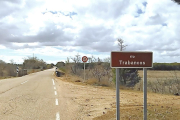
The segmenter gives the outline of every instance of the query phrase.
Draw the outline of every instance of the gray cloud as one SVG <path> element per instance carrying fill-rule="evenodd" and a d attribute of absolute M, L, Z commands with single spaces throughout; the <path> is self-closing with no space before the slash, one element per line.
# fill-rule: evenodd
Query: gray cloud
<path fill-rule="evenodd" d="M 27 43 L 31 42 L 31 38 L 33 39 L 33 37 L 27 37 L 23 36 L 22 34 L 29 31 L 29 28 L 30 26 L 25 20 L 27 16 L 27 12 L 32 10 L 33 9 L 37 6 L 40 5 L 41 2 L 33 0 L 25 2 L 24 7 L 22 7 L 23 3 L 23 0 L 1 0 L 0 3 L 0 8 L 2 9 L 0 12 L 0 44 L 1 44 L 7 47 L 11 48 L 16 48 L 16 47 L 12 45 L 12 42 L 22 43 L 23 41 L 24 43 L 29 42 Z M 12 22 L 8 22 L 5 20 L 9 18 L 6 17 L 12 17 L 13 19 L 13 21 Z M 29 46 L 24 46 L 27 47 Z"/>
<path fill-rule="evenodd" d="M 123 16 L 127 11 L 132 4 L 131 4 L 130 0 L 112 1 L 107 2 L 103 0 L 99 1 L 95 1 L 87 7 L 76 7 L 74 12 L 71 11 L 66 14 L 68 18 L 75 14 L 76 15 L 72 17 L 78 17 L 79 21 L 74 23 L 80 24 L 82 28 L 79 33 L 72 33 L 64 30 L 68 28 L 75 30 L 76 28 L 73 24 L 61 23 L 56 23 L 56 24 L 52 21 L 45 22 L 45 27 L 41 28 L 36 35 L 22 35 L 25 33 L 31 32 L 30 27 L 32 26 L 26 22 L 27 14 L 34 12 L 34 8 L 40 7 L 42 2 L 38 2 L 34 0 L 27 0 L 25 5 L 22 8 L 23 0 L 10 0 L 6 1 L 0 1 L 0 7 L 3 9 L 0 12 L 0 30 L 0 44 L 12 49 L 35 48 L 45 46 L 61 46 L 64 51 L 74 51 L 77 49 L 67 49 L 62 46 L 70 46 L 77 47 L 80 49 L 85 49 L 89 51 L 108 52 L 112 50 L 119 50 L 117 45 L 113 46 L 116 39 L 114 36 L 118 34 L 120 37 L 124 38 L 126 44 L 128 45 L 126 49 L 131 51 L 138 50 L 153 50 L 159 53 L 166 51 L 168 56 L 178 56 L 180 51 L 178 46 L 180 43 L 180 38 L 179 34 L 180 28 L 180 24 L 178 20 L 180 19 L 180 15 L 176 14 L 180 11 L 180 9 L 175 10 L 176 7 L 172 8 L 168 8 L 166 3 L 160 10 L 156 5 L 151 8 L 149 8 L 148 0 L 146 3 L 146 10 L 139 16 L 137 21 L 130 21 L 136 25 L 132 30 L 132 26 L 120 26 L 118 22 Z M 105 24 L 109 20 L 114 20 L 112 26 L 107 28 L 104 24 L 94 26 L 87 24 L 85 15 L 89 15 L 93 19 L 99 19 L 104 20 Z M 11 23 L 2 20 L 9 16 L 14 17 L 14 21 Z M 24 46 L 16 46 L 12 43 L 25 43 Z M 28 43 L 33 43 L 36 42 L 40 44 L 33 46 L 28 45 Z M 147 11 L 147 9 L 154 14 L 150 17 Z M 52 15 L 56 15 L 57 11 L 50 11 Z M 134 13 L 131 12 L 132 16 L 138 11 L 134 11 Z M 57 25 L 61 26 L 61 28 L 57 29 Z M 119 33 L 115 32 L 118 27 Z M 161 26 L 166 23 L 168 26 Z M 46 12 L 39 11 L 43 14 Z M 138 12 L 142 13 L 142 10 Z M 71 22 L 73 23 L 73 19 Z"/>
<path fill-rule="evenodd" d="M 0 14 L 0 18 L 7 17 L 5 16 L 11 15 L 15 17 L 21 16 L 22 18 L 22 14 L 24 16 L 26 14 L 28 13 L 26 12 L 36 7 L 41 4 L 42 4 L 42 2 L 34 0 L 29 0 L 25 1 L 24 7 L 20 7 L 23 5 L 23 0 L 1 0 L 0 3 L 0 7 L 1 9 Z"/>
<path fill-rule="evenodd" d="M 89 50 L 95 49 L 96 51 L 101 52 L 107 52 L 107 51 L 111 50 L 112 46 L 113 46 L 114 38 L 110 35 L 113 34 L 114 30 L 112 29 L 108 29 L 102 26 L 94 26 L 92 27 L 88 26 L 81 30 L 81 32 L 80 32 L 78 37 L 75 41 L 74 46 L 88 46 Z"/>
<path fill-rule="evenodd" d="M 60 45 L 64 46 L 66 42 L 69 42 L 73 40 L 71 34 L 70 36 L 65 34 L 63 31 L 63 29 L 57 29 L 56 24 L 52 23 L 47 23 L 47 27 L 46 27 L 40 31 L 39 31 L 37 35 L 29 35 L 25 36 L 21 35 L 14 37 L 14 36 L 4 37 L 4 42 L 5 40 L 7 44 L 10 43 L 14 42 L 17 43 L 27 43 L 40 42 L 38 43 L 42 46 L 56 46 Z M 67 28 L 67 26 L 63 26 L 66 28 Z M 6 36 L 8 34 L 4 35 Z M 28 46 L 23 46 L 26 47 Z"/>
<path fill-rule="evenodd" d="M 11 43 L 12 44 L 8 44 L 7 47 L 9 47 L 9 48 L 17 50 L 18 49 L 22 49 L 23 50 L 25 48 L 39 48 L 43 47 L 39 45 L 35 46 L 31 46 L 27 44 L 25 44 L 22 46 L 18 46 L 14 45 Z"/>
<path fill-rule="evenodd" d="M 149 20 L 145 23 L 148 25 L 155 25 L 162 24 L 166 22 L 166 19 L 163 18 L 162 14 L 158 14 L 158 13 L 154 15 L 149 17 Z"/>
<path fill-rule="evenodd" d="M 9 4 L 5 1 L 0 1 L 0 9 L 1 7 L 0 14 L 0 18 L 2 18 L 11 14 L 17 10 L 18 9 L 20 9 L 16 6 L 12 6 L 8 5 Z"/>

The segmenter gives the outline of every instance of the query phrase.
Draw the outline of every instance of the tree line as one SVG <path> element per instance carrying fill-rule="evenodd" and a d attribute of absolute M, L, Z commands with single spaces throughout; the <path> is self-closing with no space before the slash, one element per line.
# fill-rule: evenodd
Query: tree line
<path fill-rule="evenodd" d="M 46 62 L 41 59 L 39 59 L 36 57 L 26 57 L 28 58 L 24 58 L 24 60 L 22 64 L 17 64 L 13 61 L 15 60 L 10 60 L 10 63 L 6 63 L 5 61 L 1 60 L 0 61 L 0 78 L 14 77 L 17 76 L 17 66 L 19 69 L 19 76 L 25 75 L 26 73 L 27 75 L 27 72 L 25 72 L 25 74 L 24 73 L 25 69 L 27 71 L 28 70 L 38 69 L 40 70 L 49 69 L 53 67 L 55 65 L 51 63 L 52 64 L 47 64 Z"/>
<path fill-rule="evenodd" d="M 180 63 L 175 62 L 173 63 L 153 63 L 153 67 L 152 68 L 148 68 L 148 70 L 162 70 L 166 71 L 175 70 L 180 70 Z"/>

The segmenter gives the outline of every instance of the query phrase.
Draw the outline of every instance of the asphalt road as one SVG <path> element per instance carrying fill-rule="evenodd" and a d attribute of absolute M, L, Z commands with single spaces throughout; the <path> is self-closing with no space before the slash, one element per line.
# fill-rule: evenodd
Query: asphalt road
<path fill-rule="evenodd" d="M 60 120 L 60 115 L 59 111 L 60 109 L 58 97 L 58 93 L 56 90 L 58 86 L 57 87 L 56 82 L 53 78 L 53 75 L 54 69 L 49 69 L 51 70 L 47 70 L 21 77 L 15 78 L 10 79 L 0 80 L 0 120 Z"/>

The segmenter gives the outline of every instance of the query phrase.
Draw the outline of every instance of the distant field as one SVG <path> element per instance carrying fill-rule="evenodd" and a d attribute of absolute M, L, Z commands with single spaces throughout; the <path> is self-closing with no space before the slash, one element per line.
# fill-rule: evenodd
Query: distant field
<path fill-rule="evenodd" d="M 148 70 L 147 73 L 147 87 L 148 91 L 155 92 L 155 93 L 170 94 L 176 94 L 176 93 L 180 94 L 180 71 L 154 71 Z M 137 90 L 141 90 L 142 92 L 143 88 L 143 71 L 141 71 L 143 70 L 139 71 L 139 74 L 141 78 L 142 78 L 140 82 L 135 85 L 134 89 Z"/>
<path fill-rule="evenodd" d="M 160 71 L 148 70 L 147 73 L 147 79 L 150 80 L 157 80 L 157 79 L 161 80 L 172 79 L 170 80 L 176 79 L 176 77 L 180 78 L 180 71 Z M 143 77 L 143 70 L 139 70 L 139 74 L 142 79 Z"/>

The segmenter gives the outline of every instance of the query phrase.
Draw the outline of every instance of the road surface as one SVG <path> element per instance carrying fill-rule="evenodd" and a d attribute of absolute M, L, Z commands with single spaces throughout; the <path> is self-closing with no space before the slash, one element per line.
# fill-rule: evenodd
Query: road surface
<path fill-rule="evenodd" d="M 114 97 L 115 95 L 113 90 L 110 94 L 108 89 L 99 89 L 99 87 L 96 87 L 84 85 L 77 85 L 73 83 L 66 81 L 64 77 L 57 78 L 53 74 L 56 69 L 49 69 L 51 70 L 46 70 L 21 77 L 8 79 L 0 80 L 0 120 L 91 120 L 95 117 L 102 115 L 108 110 L 110 110 L 111 103 L 115 101 Z M 112 99 L 105 99 L 109 97 Z"/>
<path fill-rule="evenodd" d="M 58 92 L 56 90 L 58 86 L 56 86 L 56 82 L 53 77 L 54 68 L 49 70 L 43 71 L 36 73 L 31 74 L 26 76 L 15 78 L 10 79 L 0 80 L 0 120 L 60 120 L 61 118 L 59 111 L 60 109 L 58 96 Z"/>
<path fill-rule="evenodd" d="M 115 90 L 107 87 L 87 85 L 83 83 L 68 82 L 68 79 L 65 77 L 60 77 L 58 78 L 53 75 L 55 69 L 50 69 L 21 77 L 2 80 L 0 80 L 0 120 L 115 120 L 116 107 L 115 96 Z M 148 93 L 148 112 L 149 110 L 148 118 L 153 119 L 155 118 L 160 119 L 175 119 L 179 118 L 180 108 L 179 96 L 166 95 L 162 95 L 153 93 Z M 129 120 L 131 118 L 134 120 L 138 120 L 143 118 L 143 96 L 142 92 L 137 91 L 125 90 L 120 90 L 120 102 L 121 119 L 125 120 Z M 69 79 L 80 79 L 73 77 Z"/>

